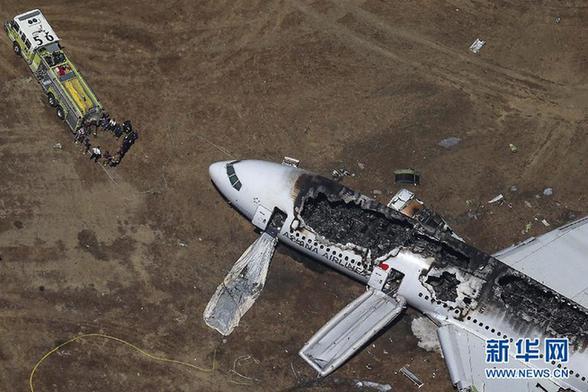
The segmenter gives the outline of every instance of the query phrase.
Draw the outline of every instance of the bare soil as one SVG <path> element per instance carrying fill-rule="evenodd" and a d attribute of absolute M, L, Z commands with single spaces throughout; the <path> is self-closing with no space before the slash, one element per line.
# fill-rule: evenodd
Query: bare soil
<path fill-rule="evenodd" d="M 304 167 L 326 175 L 343 166 L 357 175 L 343 179 L 346 184 L 385 201 L 400 188 L 393 181 L 393 170 L 412 166 L 423 174 L 417 195 L 442 214 L 465 240 L 490 253 L 581 216 L 588 212 L 587 145 L 588 59 L 588 7 L 583 0 L 504 1 L 470 0 L 384 2 L 379 0 L 177 1 L 142 2 L 101 0 L 85 2 L 55 0 L 42 8 L 69 54 L 110 113 L 119 120 L 132 119 L 141 136 L 118 168 L 109 171 L 89 161 L 47 104 L 24 62 L 13 54 L 5 35 L 0 41 L 0 391 L 27 391 L 31 368 L 46 351 L 80 333 L 103 333 L 127 340 L 149 352 L 206 367 L 215 360 L 216 370 L 208 374 L 177 365 L 153 361 L 125 346 L 97 337 L 66 346 L 40 366 L 34 378 L 35 391 L 66 391 L 355 390 L 354 379 L 389 383 L 398 391 L 417 390 L 397 369 L 407 364 L 426 384 L 420 391 L 452 391 L 441 355 L 421 350 L 410 330 L 413 309 L 331 376 L 319 381 L 296 353 L 327 320 L 362 291 L 361 286 L 282 247 L 276 255 L 264 293 L 233 334 L 225 339 L 203 325 L 202 314 L 206 303 L 235 260 L 256 237 L 251 225 L 225 204 L 208 179 L 208 164 L 233 157 L 279 160 L 285 155 L 300 158 Z M 33 1 L 1 0 L 0 17 L 5 20 L 39 5 Z M 477 36 L 488 42 L 477 56 L 467 50 Z M 436 143 L 447 137 L 461 137 L 459 145 L 447 150 Z M 486 201 L 503 192 L 506 203 L 489 205 Z M 554 195 L 543 197 L 545 187 L 553 187 Z"/>

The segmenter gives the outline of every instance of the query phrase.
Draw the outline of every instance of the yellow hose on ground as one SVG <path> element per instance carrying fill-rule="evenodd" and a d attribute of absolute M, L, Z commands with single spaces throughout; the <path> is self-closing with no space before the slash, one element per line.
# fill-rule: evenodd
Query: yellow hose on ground
<path fill-rule="evenodd" d="M 118 342 L 130 347 L 144 356 L 156 361 L 181 365 L 203 372 L 213 372 L 215 369 L 215 359 L 214 357 L 211 369 L 201 367 L 185 362 L 167 358 L 151 354 L 131 343 L 122 339 L 110 335 L 95 333 L 85 334 L 74 337 L 59 345 L 49 351 L 38 360 L 30 373 L 29 382 L 30 391 L 34 392 L 33 378 L 40 365 L 49 357 L 63 347 L 84 338 L 97 337 Z M 241 385 L 249 385 L 247 384 L 238 382 L 233 380 L 228 381 Z"/>

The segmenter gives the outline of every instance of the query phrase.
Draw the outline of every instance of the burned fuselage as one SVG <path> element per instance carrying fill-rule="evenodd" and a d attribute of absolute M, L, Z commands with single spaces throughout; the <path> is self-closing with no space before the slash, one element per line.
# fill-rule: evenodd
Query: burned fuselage
<path fill-rule="evenodd" d="M 460 320 L 472 320 L 487 330 L 495 331 L 499 328 L 478 321 L 475 316 L 491 311 L 500 315 L 501 322 L 506 322 L 521 331 L 533 325 L 533 330 L 546 336 L 567 336 L 577 349 L 583 349 L 588 344 L 588 314 L 586 309 L 489 255 L 457 239 L 448 231 L 438 224 L 430 225 L 408 217 L 340 184 L 317 175 L 301 174 L 295 184 L 295 213 L 296 231 L 305 230 L 320 238 L 318 247 L 325 245 L 351 253 L 356 261 L 347 267 L 367 279 L 375 266 L 384 261 L 394 269 L 394 256 L 400 251 L 417 255 L 426 262 L 418 278 L 423 290 L 420 295 Z M 392 281 L 401 279 L 402 274 L 391 274 Z M 390 284 L 389 289 L 397 288 L 399 284 Z"/>
<path fill-rule="evenodd" d="M 420 311 L 439 325 L 440 340 L 454 384 L 464 386 L 473 385 L 473 360 L 477 370 L 484 366 L 483 343 L 499 339 L 513 350 L 531 339 L 545 343 L 544 337 L 569 337 L 569 361 L 544 360 L 540 365 L 553 371 L 559 369 L 567 370 L 574 378 L 557 384 L 584 391 L 588 382 L 588 322 L 587 309 L 565 295 L 548 287 L 549 279 L 537 281 L 497 259 L 466 244 L 447 226 L 446 222 L 407 191 L 398 193 L 389 203 L 390 208 L 335 182 L 293 166 L 255 160 L 216 162 L 209 169 L 214 184 L 225 197 L 264 234 L 275 235 L 282 243 L 350 276 L 367 285 L 367 293 L 379 292 L 384 296 L 374 297 L 376 302 L 391 304 L 396 298 Z M 364 309 L 365 294 L 341 311 L 344 315 L 336 319 L 352 322 L 358 337 L 375 332 L 385 320 L 371 305 Z M 337 334 L 341 326 L 338 322 L 331 325 L 335 334 L 328 344 L 339 341 Z M 356 313 L 346 313 L 351 307 L 370 317 L 371 323 L 363 324 L 367 318 Z M 305 351 L 303 357 L 317 365 L 309 356 L 310 351 Z M 519 366 L 527 367 L 515 357 Z M 532 260 L 532 253 L 524 256 Z M 343 333 L 351 331 L 345 327 Z"/>

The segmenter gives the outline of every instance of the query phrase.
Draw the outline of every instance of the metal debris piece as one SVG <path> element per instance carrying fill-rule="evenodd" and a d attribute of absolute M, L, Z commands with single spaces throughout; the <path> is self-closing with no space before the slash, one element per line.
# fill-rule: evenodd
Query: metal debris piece
<path fill-rule="evenodd" d="M 409 184 L 418 185 L 420 182 L 420 174 L 416 170 L 412 169 L 402 169 L 394 171 L 395 177 L 395 183 Z"/>
<path fill-rule="evenodd" d="M 61 143 L 57 143 L 52 146 L 54 150 L 55 149 L 58 150 L 62 150 L 62 145 Z"/>
<path fill-rule="evenodd" d="M 480 38 L 476 38 L 476 39 L 471 45 L 469 48 L 470 51 L 475 54 L 478 54 L 481 48 L 485 45 L 486 41 L 481 40 Z"/>
<path fill-rule="evenodd" d="M 357 162 L 357 164 L 359 168 L 359 169 L 364 170 L 366 166 L 365 164 L 361 162 Z"/>
<path fill-rule="evenodd" d="M 415 198 L 415 194 L 408 190 L 403 188 L 398 191 L 392 198 L 387 205 L 387 206 L 396 210 L 397 211 L 401 211 L 407 206 L 409 202 Z"/>
<path fill-rule="evenodd" d="M 542 219 L 541 223 L 542 222 L 544 226 L 548 227 L 550 226 L 549 222 L 545 219 Z"/>
<path fill-rule="evenodd" d="M 357 380 L 356 382 L 355 380 L 355 386 L 360 389 L 367 388 L 367 389 L 374 390 L 380 392 L 387 392 L 392 391 L 392 386 L 388 384 L 383 384 L 375 382 L 369 381 L 361 381 Z"/>
<path fill-rule="evenodd" d="M 490 204 L 492 204 L 503 200 L 504 198 L 503 194 L 500 194 L 498 195 L 492 199 L 487 202 Z"/>
<path fill-rule="evenodd" d="M 332 172 L 332 177 L 336 180 L 338 180 L 342 178 L 342 177 L 349 176 L 353 177 L 356 175 L 355 174 L 343 168 L 339 168 L 341 169 L 334 169 Z"/>
<path fill-rule="evenodd" d="M 401 373 L 414 383 L 418 387 L 416 388 L 421 388 L 424 384 L 417 376 L 405 367 L 402 367 L 400 370 Z"/>
<path fill-rule="evenodd" d="M 449 149 L 455 146 L 460 143 L 462 139 L 457 137 L 451 137 L 444 139 L 439 142 L 438 145 L 444 148 Z"/>
<path fill-rule="evenodd" d="M 555 23 L 558 24 L 560 23 L 561 19 L 561 17 L 557 16 L 555 19 Z"/>
<path fill-rule="evenodd" d="M 543 195 L 546 196 L 552 196 L 553 194 L 553 189 L 549 187 L 550 188 L 545 188 L 543 192 Z"/>
<path fill-rule="evenodd" d="M 532 204 L 528 201 L 525 200 L 524 202 L 525 204 L 528 208 L 532 208 Z"/>
<path fill-rule="evenodd" d="M 532 223 L 530 222 L 526 224 L 524 230 L 523 229 L 522 234 L 526 234 L 527 233 L 531 230 L 532 226 Z"/>
<path fill-rule="evenodd" d="M 518 187 L 515 185 L 513 185 L 510 187 L 510 191 L 513 192 L 513 193 L 518 191 Z"/>
<path fill-rule="evenodd" d="M 373 194 L 377 196 L 378 195 L 382 195 L 383 193 L 383 191 L 375 189 L 372 192 Z"/>
<path fill-rule="evenodd" d="M 511 143 L 510 145 L 509 143 L 509 147 L 511 151 L 511 152 L 515 153 L 518 152 L 518 147 L 515 145 Z"/>
<path fill-rule="evenodd" d="M 283 159 L 282 164 L 288 166 L 295 167 L 295 168 L 299 167 L 300 161 L 300 160 L 290 157 L 286 156 Z"/>
<path fill-rule="evenodd" d="M 187 243 L 184 242 L 180 240 L 178 240 L 178 246 L 182 247 L 186 247 L 188 246 Z"/>
<path fill-rule="evenodd" d="M 476 212 L 472 211 L 468 211 L 467 213 L 467 217 L 472 220 L 478 220 L 479 218 L 479 214 Z"/>

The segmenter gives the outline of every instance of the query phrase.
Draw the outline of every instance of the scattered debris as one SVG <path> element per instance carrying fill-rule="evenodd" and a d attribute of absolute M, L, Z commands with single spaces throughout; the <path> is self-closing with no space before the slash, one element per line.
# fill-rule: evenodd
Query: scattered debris
<path fill-rule="evenodd" d="M 513 193 L 518 191 L 518 187 L 516 185 L 512 185 L 510 188 L 510 192 L 514 192 Z"/>
<path fill-rule="evenodd" d="M 392 391 L 392 386 L 388 384 L 383 384 L 375 382 L 369 381 L 355 381 L 355 386 L 360 389 L 366 388 L 368 389 L 375 390 L 379 392 L 385 392 Z"/>
<path fill-rule="evenodd" d="M 515 153 L 518 152 L 518 147 L 515 145 L 511 143 L 510 145 L 509 143 L 509 147 L 511 151 L 511 152 Z"/>
<path fill-rule="evenodd" d="M 360 170 L 364 170 L 366 166 L 364 163 L 360 162 L 357 163 L 357 164 Z"/>
<path fill-rule="evenodd" d="M 493 204 L 503 200 L 504 198 L 503 194 L 500 194 L 498 195 L 492 199 L 488 201 L 489 204 Z"/>
<path fill-rule="evenodd" d="M 553 189 L 549 187 L 544 189 L 543 194 L 545 196 L 552 196 L 553 194 Z"/>
<path fill-rule="evenodd" d="M 526 234 L 527 233 L 531 230 L 532 226 L 532 223 L 530 222 L 526 224 L 524 230 L 522 230 L 522 234 Z"/>
<path fill-rule="evenodd" d="M 62 150 L 62 148 L 63 148 L 61 143 L 57 143 L 52 146 L 54 150 L 55 149 L 58 150 Z"/>
<path fill-rule="evenodd" d="M 416 170 L 412 169 L 402 169 L 394 171 L 395 177 L 395 183 L 409 184 L 418 185 L 420 182 L 420 174 Z"/>
<path fill-rule="evenodd" d="M 300 161 L 300 160 L 290 157 L 286 156 L 283 159 L 282 164 L 288 166 L 295 167 L 295 168 L 299 167 Z"/>
<path fill-rule="evenodd" d="M 184 242 L 180 240 L 178 240 L 178 246 L 182 247 L 186 247 L 188 246 L 187 243 Z"/>
<path fill-rule="evenodd" d="M 332 172 L 332 177 L 336 180 L 338 180 L 342 178 L 343 177 L 348 176 L 355 177 L 355 174 L 343 168 L 339 169 L 334 169 Z"/>
<path fill-rule="evenodd" d="M 525 204 L 528 208 L 532 208 L 532 204 L 528 201 L 525 200 L 524 202 Z"/>
<path fill-rule="evenodd" d="M 557 16 L 554 21 L 555 21 L 556 24 L 559 24 L 561 20 L 561 17 Z"/>
<path fill-rule="evenodd" d="M 460 143 L 462 139 L 457 137 L 451 137 L 444 139 L 439 142 L 438 145 L 444 148 L 449 149 L 455 146 Z"/>
<path fill-rule="evenodd" d="M 548 227 L 550 226 L 549 222 L 545 219 L 542 219 L 541 223 L 542 222 L 544 226 Z"/>
<path fill-rule="evenodd" d="M 481 48 L 485 45 L 486 41 L 481 40 L 480 38 L 476 38 L 476 39 L 471 45 L 469 48 L 470 51 L 475 54 L 478 54 Z"/>
<path fill-rule="evenodd" d="M 438 337 L 437 332 L 438 327 L 427 317 L 420 317 L 413 319 L 411 325 L 411 330 L 414 335 L 418 340 L 417 346 L 429 352 L 435 351 L 440 353 L 441 349 Z"/>
<path fill-rule="evenodd" d="M 420 379 L 405 366 L 406 367 L 402 367 L 399 371 L 410 380 L 418 387 L 416 388 L 421 388 L 424 384 Z"/>

